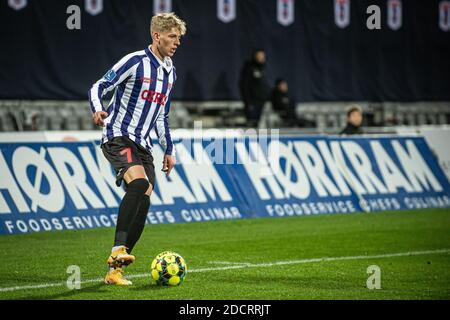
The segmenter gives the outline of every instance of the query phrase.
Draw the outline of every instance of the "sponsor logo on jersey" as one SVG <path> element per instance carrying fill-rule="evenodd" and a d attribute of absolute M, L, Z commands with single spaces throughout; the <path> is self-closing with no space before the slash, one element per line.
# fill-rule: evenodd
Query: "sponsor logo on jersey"
<path fill-rule="evenodd" d="M 167 97 L 165 94 L 153 91 L 154 90 L 143 90 L 141 94 L 141 98 L 146 101 L 156 103 L 162 105 L 160 106 L 164 106 L 166 102 L 167 98 Z"/>
<path fill-rule="evenodd" d="M 152 83 L 152 79 L 147 77 L 141 77 L 141 81 L 145 83 Z"/>

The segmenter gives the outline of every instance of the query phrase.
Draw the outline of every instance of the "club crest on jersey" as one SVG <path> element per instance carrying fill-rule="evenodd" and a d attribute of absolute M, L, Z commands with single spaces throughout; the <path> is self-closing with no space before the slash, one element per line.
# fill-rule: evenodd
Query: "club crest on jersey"
<path fill-rule="evenodd" d="M 402 4 L 401 0 L 389 0 L 387 3 L 387 23 L 391 30 L 397 30 L 401 27 L 402 23 Z"/>
<path fill-rule="evenodd" d="M 112 70 L 110 70 L 105 74 L 103 78 L 106 80 L 111 82 L 112 81 L 116 78 L 116 73 L 115 71 L 111 69 Z"/>
<path fill-rule="evenodd" d="M 27 0 L 8 0 L 8 5 L 15 10 L 19 10 L 22 9 L 27 6 Z"/>
<path fill-rule="evenodd" d="M 170 0 L 154 0 L 154 14 L 165 13 L 171 12 L 172 10 L 172 1 Z"/>
<path fill-rule="evenodd" d="M 225 23 L 228 23 L 232 21 L 236 18 L 236 11 L 235 0 L 217 0 L 217 16 L 219 20 Z"/>
<path fill-rule="evenodd" d="M 335 24 L 340 28 L 344 28 L 348 26 L 350 22 L 350 0 L 335 0 L 334 3 L 334 10 Z"/>
<path fill-rule="evenodd" d="M 439 4 L 439 27 L 440 27 L 442 31 L 449 31 L 450 29 L 450 1 L 441 1 Z"/>
<path fill-rule="evenodd" d="M 294 0 L 278 0 L 277 3 L 277 20 L 281 25 L 286 26 L 291 25 L 294 21 Z"/>
<path fill-rule="evenodd" d="M 85 9 L 88 13 L 92 15 L 96 15 L 103 11 L 103 0 L 85 0 Z"/>

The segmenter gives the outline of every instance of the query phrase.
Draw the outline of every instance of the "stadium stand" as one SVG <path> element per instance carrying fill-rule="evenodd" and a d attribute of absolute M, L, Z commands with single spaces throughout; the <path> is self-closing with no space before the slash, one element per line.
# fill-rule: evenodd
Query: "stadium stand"
<path fill-rule="evenodd" d="M 1 100 L 0 105 L 0 131 L 6 132 L 17 131 L 70 130 L 91 130 L 96 129 L 91 120 L 91 113 L 87 101 L 27 101 Z M 428 102 L 400 103 L 386 102 L 380 103 L 358 102 L 364 112 L 364 128 L 370 128 L 391 127 L 397 125 L 415 126 L 420 125 L 439 125 L 450 124 L 450 102 Z M 202 121 L 203 128 L 233 128 L 246 126 L 246 122 L 243 112 L 243 104 L 239 101 L 218 101 L 190 102 L 174 101 L 170 117 L 171 128 L 192 128 L 195 121 Z M 312 103 L 298 103 L 296 107 L 297 116 L 302 117 L 315 123 L 315 128 L 294 128 L 290 131 L 296 131 L 300 133 L 335 133 L 346 124 L 346 111 L 351 102 L 314 102 Z M 266 103 L 259 125 L 260 128 L 283 128 L 283 123 L 279 116 L 272 111 L 271 103 Z"/>

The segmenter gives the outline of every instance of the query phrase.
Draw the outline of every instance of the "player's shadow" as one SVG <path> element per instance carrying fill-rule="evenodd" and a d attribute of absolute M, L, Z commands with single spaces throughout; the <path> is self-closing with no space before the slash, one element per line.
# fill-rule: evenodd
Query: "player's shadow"
<path fill-rule="evenodd" d="M 81 293 L 93 293 L 106 292 L 106 290 L 101 290 L 102 286 L 103 287 L 109 286 L 108 285 L 101 282 L 88 286 L 82 284 L 80 289 L 74 289 L 72 290 L 66 289 L 67 291 L 50 295 L 44 295 L 46 294 L 32 296 L 28 296 L 20 298 L 15 298 L 15 300 L 52 300 L 62 298 L 70 298 L 71 296 L 78 295 Z"/>

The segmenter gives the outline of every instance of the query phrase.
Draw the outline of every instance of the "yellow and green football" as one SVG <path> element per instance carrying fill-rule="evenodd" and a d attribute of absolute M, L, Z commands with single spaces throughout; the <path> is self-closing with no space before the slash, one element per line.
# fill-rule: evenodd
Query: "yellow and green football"
<path fill-rule="evenodd" d="M 151 276 L 153 280 L 155 280 L 158 285 L 167 286 L 177 286 L 181 284 L 184 280 L 187 272 L 187 266 L 184 259 L 178 254 L 174 252 L 170 251 L 164 251 L 156 256 L 151 265 Z"/>

